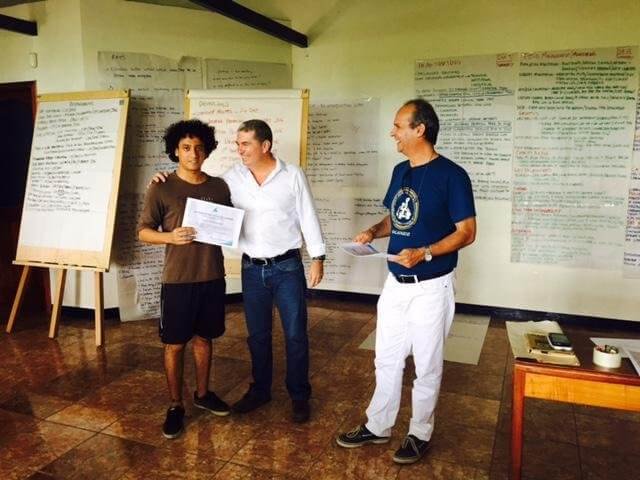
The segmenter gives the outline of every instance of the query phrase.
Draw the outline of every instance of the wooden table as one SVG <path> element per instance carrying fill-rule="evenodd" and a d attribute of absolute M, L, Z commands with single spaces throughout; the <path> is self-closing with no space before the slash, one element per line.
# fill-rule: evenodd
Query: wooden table
<path fill-rule="evenodd" d="M 593 343 L 587 338 L 579 338 L 575 335 L 569 335 L 581 364 L 579 367 L 562 366 L 539 363 L 522 359 L 515 359 L 513 374 L 513 396 L 512 413 L 511 466 L 512 480 L 521 480 L 524 403 L 526 397 L 593 406 L 634 411 L 640 411 L 640 379 L 629 359 L 623 358 L 621 367 L 617 369 L 608 369 L 597 366 L 592 362 Z"/>

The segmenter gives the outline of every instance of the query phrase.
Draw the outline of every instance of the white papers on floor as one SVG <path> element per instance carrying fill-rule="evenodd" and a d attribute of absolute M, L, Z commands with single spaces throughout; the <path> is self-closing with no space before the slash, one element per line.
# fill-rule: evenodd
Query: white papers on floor
<path fill-rule="evenodd" d="M 617 347 L 623 358 L 624 357 L 629 357 L 625 350 L 629 350 L 633 351 L 640 352 L 640 339 L 615 338 L 595 337 L 591 337 L 590 340 L 596 345 L 608 345 Z"/>
<path fill-rule="evenodd" d="M 468 364 L 477 365 L 488 328 L 490 318 L 487 316 L 456 314 L 452 326 L 445 344 L 444 359 L 449 361 Z M 370 350 L 375 350 L 375 329 L 362 343 L 359 348 Z"/>

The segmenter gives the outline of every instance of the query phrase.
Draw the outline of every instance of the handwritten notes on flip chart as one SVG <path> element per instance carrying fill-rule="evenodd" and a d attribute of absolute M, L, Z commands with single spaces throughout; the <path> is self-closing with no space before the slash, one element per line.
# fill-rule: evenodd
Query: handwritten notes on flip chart
<path fill-rule="evenodd" d="M 379 101 L 374 99 L 338 102 L 334 101 L 315 101 L 310 105 L 306 176 L 314 187 L 373 187 L 377 186 L 379 127 Z"/>
<path fill-rule="evenodd" d="M 267 122 L 272 129 L 274 142 L 272 152 L 287 163 L 300 164 L 301 127 L 302 123 L 302 92 L 298 90 L 269 90 L 265 91 L 239 90 L 191 90 L 188 97 L 190 118 L 197 118 L 215 127 L 219 144 L 217 148 L 204 163 L 203 170 L 212 175 L 220 175 L 240 161 L 235 142 L 237 130 L 243 121 L 251 119 L 261 119 Z"/>
<path fill-rule="evenodd" d="M 291 65 L 267 62 L 245 61 L 214 59 L 205 59 L 206 71 L 206 89 L 286 89 L 292 86 Z"/>
<path fill-rule="evenodd" d="M 175 169 L 175 163 L 171 162 L 164 151 L 163 133 L 169 125 L 184 118 L 184 90 L 190 88 L 200 88 L 202 84 L 201 59 L 185 57 L 178 61 L 160 56 L 134 53 L 100 52 L 98 57 L 100 80 L 105 88 L 121 88 L 125 86 L 132 89 L 124 156 L 123 175 L 116 225 L 115 261 L 118 266 L 118 294 L 121 320 L 131 320 L 158 316 L 160 312 L 160 282 L 164 258 L 164 247 L 144 245 L 137 240 L 136 223 L 140 213 L 146 188 L 153 174 L 158 171 L 169 171 Z"/>
<path fill-rule="evenodd" d="M 32 147 L 30 165 L 19 240 L 19 246 L 45 248 L 56 250 L 101 251 L 105 246 L 108 210 L 114 173 L 120 120 L 125 101 L 120 98 L 105 99 L 44 101 L 39 104 Z"/>
<path fill-rule="evenodd" d="M 619 269 L 623 252 L 629 172 L 635 125 L 638 78 L 635 47 L 524 53 L 520 62 L 514 149 L 512 224 L 512 261 L 595 268 Z"/>
<path fill-rule="evenodd" d="M 629 175 L 629 187 L 627 211 L 625 239 L 625 246 L 623 260 L 623 276 L 627 278 L 640 278 L 640 97 L 639 95 L 636 111 L 635 134 L 631 164 Z"/>
<path fill-rule="evenodd" d="M 378 198 L 364 197 L 355 198 L 318 194 L 314 192 L 316 208 L 321 224 L 327 249 L 327 257 L 324 268 L 324 278 L 317 288 L 327 290 L 346 291 L 375 294 L 379 293 L 387 274 L 387 264 L 383 258 L 358 258 L 350 255 L 340 248 L 342 244 L 351 241 L 355 234 L 380 221 L 387 212 Z M 387 241 L 376 240 L 376 247 L 381 251 L 386 251 Z"/>
<path fill-rule="evenodd" d="M 515 93 L 517 82 L 517 54 L 500 54 L 415 61 L 415 94 L 431 102 L 439 116 L 440 130 L 437 142 L 437 150 L 465 168 L 471 177 L 475 198 L 485 200 L 510 200 L 512 143 L 515 106 Z"/>

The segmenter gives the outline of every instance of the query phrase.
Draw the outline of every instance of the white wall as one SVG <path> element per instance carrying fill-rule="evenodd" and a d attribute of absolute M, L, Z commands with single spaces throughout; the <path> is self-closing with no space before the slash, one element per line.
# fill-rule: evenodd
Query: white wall
<path fill-rule="evenodd" d="M 40 34 L 36 39 L 0 31 L 1 82 L 38 79 L 38 90 L 44 92 L 97 88 L 96 60 L 99 49 L 154 53 L 171 57 L 184 55 L 284 62 L 292 60 L 295 88 L 310 88 L 312 97 L 348 98 L 370 96 L 381 98 L 380 131 L 386 139 L 395 110 L 403 101 L 414 96 L 413 83 L 414 60 L 449 56 L 640 44 L 640 2 L 633 0 L 409 0 L 398 2 L 383 0 L 353 0 L 322 3 L 306 0 L 264 0 L 278 10 L 290 13 L 293 28 L 310 33 L 310 48 L 298 49 L 220 16 L 199 11 L 112 0 L 51 0 L 37 4 L 0 9 L 0 13 L 39 21 Z M 636 320 L 640 311 L 640 281 L 623 279 L 618 271 L 561 268 L 509 263 L 511 204 L 482 201 L 478 203 L 479 240 L 461 255 L 458 295 L 459 302 Z M 393 164 L 401 160 L 390 142 L 382 142 L 378 194 L 383 194 Z M 91 288 L 82 288 L 87 295 L 73 295 L 75 304 L 92 306 Z M 41 61 L 37 70 L 30 69 L 26 55 L 31 51 L 38 51 Z M 114 285 L 113 279 L 107 281 L 106 306 L 116 306 L 108 285 Z"/>
<path fill-rule="evenodd" d="M 352 0 L 338 4 L 330 22 L 317 26 L 308 49 L 293 48 L 293 83 L 296 88 L 310 88 L 312 98 L 328 98 L 378 97 L 382 100 L 379 124 L 382 137 L 387 138 L 395 111 L 403 102 L 414 96 L 414 60 L 454 56 L 589 47 L 640 45 L 640 2 L 633 0 L 590 1 L 582 0 L 543 1 L 539 0 L 445 0 L 390 2 L 385 0 Z M 640 280 L 623 279 L 621 272 L 510 263 L 510 202 L 478 201 L 478 230 L 477 242 L 462 253 L 458 277 L 458 302 L 634 320 L 640 320 Z M 396 152 L 391 141 L 382 141 L 378 193 L 382 198 L 393 165 L 402 159 Z M 303 31 L 311 25 L 294 19 L 292 27 Z"/>
<path fill-rule="evenodd" d="M 291 45 L 218 15 L 199 10 L 151 5 L 120 0 L 49 0 L 49 1 L 0 9 L 0 13 L 38 22 L 39 34 L 36 38 L 0 30 L 0 50 L 2 54 L 2 68 L 0 72 L 0 82 L 37 80 L 38 93 L 60 92 L 98 89 L 97 55 L 98 51 L 124 51 L 156 54 L 177 59 L 184 55 L 208 58 L 221 58 L 291 63 Z M 64 305 L 92 308 L 94 304 L 93 277 L 91 273 L 74 271 L 68 273 L 64 299 Z M 118 307 L 115 271 L 105 274 L 105 308 Z M 35 70 L 29 66 L 29 54 L 32 50 L 38 53 L 39 65 Z M 239 292 L 237 281 L 229 280 L 229 288 Z"/>

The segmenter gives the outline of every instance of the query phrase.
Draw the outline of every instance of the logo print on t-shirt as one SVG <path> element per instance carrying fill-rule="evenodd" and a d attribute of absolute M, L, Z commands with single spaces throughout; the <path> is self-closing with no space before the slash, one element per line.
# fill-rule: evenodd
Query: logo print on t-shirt
<path fill-rule="evenodd" d="M 391 204 L 391 218 L 395 228 L 401 230 L 409 230 L 417 221 L 419 210 L 419 200 L 415 191 L 408 187 L 402 187 L 395 195 Z"/>

